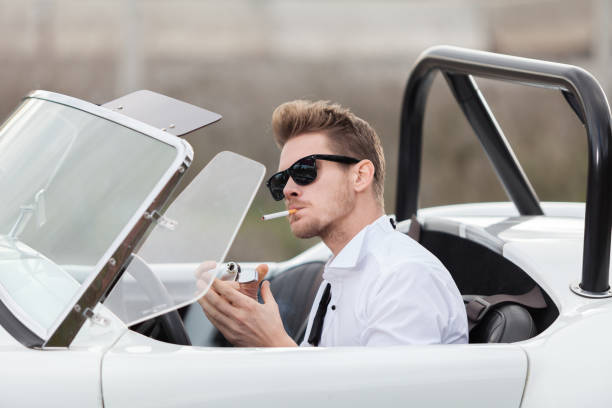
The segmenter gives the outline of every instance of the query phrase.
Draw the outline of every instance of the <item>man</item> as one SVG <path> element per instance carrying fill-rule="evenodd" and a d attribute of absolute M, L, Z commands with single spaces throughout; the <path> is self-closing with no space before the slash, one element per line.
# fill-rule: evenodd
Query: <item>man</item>
<path fill-rule="evenodd" d="M 282 104 L 274 111 L 272 121 L 276 142 L 281 148 L 279 171 L 270 178 L 268 185 L 275 200 L 284 199 L 288 209 L 298 210 L 289 216 L 291 231 L 299 238 L 320 237 L 334 254 L 325 266 L 322 282 L 311 309 L 303 346 L 380 346 L 410 344 L 465 343 L 468 339 L 467 318 L 461 296 L 451 276 L 438 259 L 409 237 L 395 230 L 393 223 L 384 213 L 383 194 L 385 163 L 380 139 L 369 124 L 341 106 L 322 101 L 314 102 L 300 100 Z M 237 283 L 215 280 L 209 291 L 199 301 L 206 315 L 231 343 L 238 346 L 298 346 L 285 331 L 269 283 L 265 281 L 261 287 L 263 305 L 242 293 Z M 257 269 L 262 276 L 267 268 L 261 264 Z"/>

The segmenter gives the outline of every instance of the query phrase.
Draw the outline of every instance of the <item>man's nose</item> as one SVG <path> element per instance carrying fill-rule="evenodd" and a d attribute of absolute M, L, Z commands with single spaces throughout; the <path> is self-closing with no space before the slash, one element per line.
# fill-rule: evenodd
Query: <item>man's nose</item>
<path fill-rule="evenodd" d="M 301 194 L 301 190 L 299 185 L 295 183 L 293 179 L 290 176 L 283 190 L 283 193 L 286 198 L 291 197 L 299 197 Z"/>

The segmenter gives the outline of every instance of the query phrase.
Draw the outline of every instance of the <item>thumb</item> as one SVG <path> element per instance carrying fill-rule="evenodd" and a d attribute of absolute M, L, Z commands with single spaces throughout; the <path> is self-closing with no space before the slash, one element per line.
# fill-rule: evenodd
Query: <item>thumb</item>
<path fill-rule="evenodd" d="M 264 303 L 265 304 L 276 304 L 276 302 L 270 288 L 270 282 L 268 281 L 264 281 L 261 287 L 261 296 Z"/>
<path fill-rule="evenodd" d="M 256 267 L 256 270 L 258 274 L 258 284 L 263 280 L 268 272 L 269 268 L 267 264 L 261 264 Z"/>

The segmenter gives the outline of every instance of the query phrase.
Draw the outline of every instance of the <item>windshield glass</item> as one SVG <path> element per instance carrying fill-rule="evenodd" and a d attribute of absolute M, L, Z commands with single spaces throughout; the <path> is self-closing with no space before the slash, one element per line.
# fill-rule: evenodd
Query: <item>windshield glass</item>
<path fill-rule="evenodd" d="M 210 260 L 219 263 L 223 261 L 248 209 L 265 173 L 265 167 L 259 163 L 231 152 L 221 152 L 213 158 L 176 199 L 165 213 L 165 218 L 160 220 L 156 228 L 145 242 L 107 298 L 104 303 L 129 326 L 191 303 L 204 294 L 212 280 L 222 270 L 222 266 L 205 274 L 198 284 L 195 274 L 196 267 L 203 261 Z"/>
<path fill-rule="evenodd" d="M 110 249 L 130 220 L 137 217 L 148 196 L 177 159 L 177 148 L 166 143 L 90 113 L 64 105 L 39 99 L 26 99 L 0 129 L 0 298 L 36 334 L 44 339 L 84 286 L 88 284 L 108 258 Z"/>

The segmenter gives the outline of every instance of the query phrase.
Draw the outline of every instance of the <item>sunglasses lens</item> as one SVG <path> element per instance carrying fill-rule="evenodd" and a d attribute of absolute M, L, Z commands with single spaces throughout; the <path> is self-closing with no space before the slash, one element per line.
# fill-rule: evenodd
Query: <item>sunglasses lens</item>
<path fill-rule="evenodd" d="M 315 180 L 317 175 L 316 164 L 316 160 L 312 158 L 305 158 L 300 160 L 293 165 L 288 169 L 291 176 L 295 182 L 299 185 L 307 185 L 311 183 Z"/>
<path fill-rule="evenodd" d="M 279 201 L 283 199 L 284 195 L 283 190 L 288 180 L 288 174 L 285 172 L 279 172 L 272 176 L 269 180 L 267 184 L 272 195 L 275 201 Z"/>
<path fill-rule="evenodd" d="M 267 185 L 275 201 L 281 201 L 284 197 L 283 191 L 290 175 L 297 185 L 306 185 L 311 183 L 317 178 L 316 163 L 316 159 L 308 157 L 298 161 L 286 170 L 275 174 L 268 180 Z"/>

